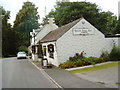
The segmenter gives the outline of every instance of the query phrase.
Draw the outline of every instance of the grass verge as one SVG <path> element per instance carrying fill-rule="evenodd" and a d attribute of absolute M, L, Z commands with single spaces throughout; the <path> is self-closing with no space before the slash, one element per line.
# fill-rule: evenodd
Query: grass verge
<path fill-rule="evenodd" d="M 90 71 L 103 69 L 110 67 L 116 66 L 120 65 L 120 61 L 115 61 L 117 62 L 113 62 L 105 64 L 99 66 L 95 66 L 86 68 L 73 70 L 72 70 L 68 72 L 74 73 L 81 72 Z"/>
<path fill-rule="evenodd" d="M 6 58 L 4 57 L 0 57 L 0 59 Z"/>

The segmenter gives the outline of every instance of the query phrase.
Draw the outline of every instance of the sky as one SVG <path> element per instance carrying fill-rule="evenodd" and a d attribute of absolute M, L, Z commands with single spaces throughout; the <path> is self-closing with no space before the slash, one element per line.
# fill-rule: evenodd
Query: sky
<path fill-rule="evenodd" d="M 24 1 L 25 2 L 29 0 L 1 0 L 0 1 L 0 6 L 3 6 L 4 9 L 9 11 L 11 12 L 10 15 L 11 16 L 9 20 L 9 21 L 13 26 L 13 23 L 16 17 L 16 15 L 22 7 Z M 45 14 L 45 6 L 46 8 L 46 14 L 47 14 L 52 10 L 50 9 L 54 9 L 55 2 L 58 0 L 30 0 L 28 1 L 33 2 L 36 6 L 37 8 L 38 6 L 38 13 L 40 16 L 40 21 L 39 19 L 40 24 L 42 22 L 42 18 L 44 18 Z M 117 17 L 118 13 L 118 3 L 120 0 L 87 0 L 85 1 L 87 2 L 96 3 L 102 10 L 103 11 L 110 11 L 116 15 Z M 86 0 L 69 0 L 72 1 L 84 1 Z"/>

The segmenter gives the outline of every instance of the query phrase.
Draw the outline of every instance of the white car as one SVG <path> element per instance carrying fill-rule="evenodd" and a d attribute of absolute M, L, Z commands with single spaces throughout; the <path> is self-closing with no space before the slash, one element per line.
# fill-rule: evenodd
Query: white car
<path fill-rule="evenodd" d="M 26 59 L 26 53 L 24 52 L 18 52 L 17 55 L 17 59 L 24 58 Z"/>

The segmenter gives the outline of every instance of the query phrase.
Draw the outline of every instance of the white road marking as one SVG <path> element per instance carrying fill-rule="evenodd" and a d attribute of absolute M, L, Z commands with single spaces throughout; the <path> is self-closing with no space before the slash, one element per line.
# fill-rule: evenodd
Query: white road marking
<path fill-rule="evenodd" d="M 31 60 L 27 59 L 40 71 L 41 71 L 42 74 L 49 80 L 57 86 L 57 88 L 61 89 L 59 90 L 65 90 L 61 87 L 63 86 L 61 86 L 54 80 L 44 71 L 45 70 L 38 67 L 38 66 L 34 64 Z"/>

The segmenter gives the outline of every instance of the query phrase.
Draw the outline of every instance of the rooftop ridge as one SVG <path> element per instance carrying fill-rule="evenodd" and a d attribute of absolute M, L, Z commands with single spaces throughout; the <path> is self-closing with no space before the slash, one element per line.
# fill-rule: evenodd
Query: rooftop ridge
<path fill-rule="evenodd" d="M 76 20 L 67 24 L 60 27 L 50 32 L 44 37 L 42 37 L 44 38 L 40 41 L 43 42 L 56 41 L 58 39 L 64 34 L 71 28 L 81 20 L 83 18 L 80 18 Z"/>

